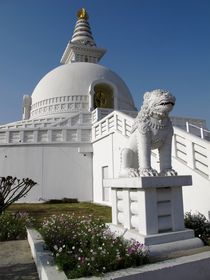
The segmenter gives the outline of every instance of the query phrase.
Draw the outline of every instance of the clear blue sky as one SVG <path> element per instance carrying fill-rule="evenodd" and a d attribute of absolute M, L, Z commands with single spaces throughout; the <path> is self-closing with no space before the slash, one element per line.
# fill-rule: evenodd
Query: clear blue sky
<path fill-rule="evenodd" d="M 208 127 L 210 127 L 210 0 L 83 0 L 0 0 L 0 99 L 0 124 L 22 119 L 22 95 L 31 94 L 38 81 L 48 72 L 59 65 L 59 61 L 68 42 L 71 37 L 76 21 L 76 12 L 82 7 L 86 8 L 90 16 L 89 20 L 97 46 L 106 48 L 107 52 L 102 60 L 101 64 L 111 69 L 120 75 L 131 90 L 137 108 L 141 106 L 143 92 L 157 88 L 169 89 L 176 97 L 177 103 L 173 115 L 207 119 Z"/>

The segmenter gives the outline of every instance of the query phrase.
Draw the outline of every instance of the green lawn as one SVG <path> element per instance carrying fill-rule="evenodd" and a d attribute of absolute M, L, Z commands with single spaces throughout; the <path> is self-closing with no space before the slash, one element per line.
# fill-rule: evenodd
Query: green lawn
<path fill-rule="evenodd" d="M 29 213 L 29 215 L 40 221 L 45 217 L 47 217 L 53 214 L 60 214 L 65 213 L 65 214 L 69 213 L 70 214 L 74 213 L 74 214 L 79 216 L 84 215 L 93 215 L 93 216 L 102 218 L 104 222 L 111 222 L 111 208 L 107 206 L 102 206 L 91 203 L 84 202 L 81 202 L 77 203 L 68 203 L 48 204 L 42 203 L 44 204 L 22 203 L 17 203 L 10 206 L 7 211 L 18 211 L 25 212 Z"/>

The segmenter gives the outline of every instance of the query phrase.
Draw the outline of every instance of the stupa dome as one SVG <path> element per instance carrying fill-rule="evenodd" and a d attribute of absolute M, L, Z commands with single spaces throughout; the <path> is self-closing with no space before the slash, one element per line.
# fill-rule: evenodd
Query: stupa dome
<path fill-rule="evenodd" d="M 45 116 L 59 116 L 80 111 L 91 111 L 97 107 L 108 108 L 112 108 L 116 110 L 123 110 L 134 111 L 135 109 L 134 103 L 130 92 L 128 88 L 121 78 L 117 74 L 105 67 L 95 63 L 83 62 L 76 62 L 72 63 L 67 63 L 56 68 L 51 71 L 42 78 L 35 88 L 32 94 L 31 118 L 37 118 Z"/>

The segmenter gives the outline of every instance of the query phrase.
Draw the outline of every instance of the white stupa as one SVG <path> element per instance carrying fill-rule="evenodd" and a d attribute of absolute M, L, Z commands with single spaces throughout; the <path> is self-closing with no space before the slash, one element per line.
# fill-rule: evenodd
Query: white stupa
<path fill-rule="evenodd" d="M 62 65 L 54 69 L 43 77 L 34 90 L 31 97 L 31 102 L 29 96 L 25 96 L 24 100 L 29 102 L 25 102 L 24 119 L 34 119 L 46 117 L 67 117 L 82 111 L 90 112 L 99 107 L 108 108 L 118 110 L 124 110 L 133 111 L 135 108 L 131 94 L 128 88 L 121 78 L 114 72 L 98 64 L 101 58 L 106 53 L 105 49 L 97 48 L 88 21 L 88 16 L 85 9 L 81 9 L 78 13 L 78 17 L 71 41 L 68 44 L 61 59 Z"/>
<path fill-rule="evenodd" d="M 132 124 L 137 113 L 130 91 L 122 79 L 115 73 L 109 69 L 98 64 L 100 60 L 105 53 L 105 49 L 97 47 L 88 22 L 88 16 L 85 9 L 81 9 L 78 13 L 76 24 L 72 37 L 65 50 L 61 60 L 61 65 L 45 75 L 36 86 L 31 96 L 23 96 L 23 119 L 19 121 L 0 126 L 0 176 L 15 176 L 19 178 L 29 177 L 38 183 L 23 200 L 30 202 L 42 202 L 50 199 L 75 198 L 81 201 L 92 201 L 103 204 L 111 205 L 110 190 L 103 185 L 103 178 L 117 178 L 119 174 L 121 149 L 124 147 L 131 130 Z M 183 191 L 185 210 L 198 210 L 210 218 L 210 208 L 209 204 L 210 196 L 210 150 L 209 133 L 206 128 L 204 120 L 177 117 L 173 117 L 174 133 L 172 152 L 174 169 L 181 175 L 191 174 L 193 178 L 193 187 Z M 158 158 L 156 154 L 152 154 L 152 163 L 158 167 Z"/>
<path fill-rule="evenodd" d="M 34 190 L 27 196 L 26 201 L 40 201 L 55 198 L 71 197 L 81 200 L 93 200 L 93 149 L 91 141 L 91 135 L 92 123 L 97 121 L 105 115 L 115 110 L 123 111 L 129 114 L 136 114 L 136 109 L 130 91 L 122 79 L 116 73 L 98 63 L 107 50 L 97 47 L 88 22 L 88 13 L 82 8 L 78 13 L 75 27 L 72 37 L 67 46 L 61 59 L 61 65 L 46 74 L 36 86 L 31 96 L 27 95 L 23 96 L 23 120 L 8 124 L 0 127 L 0 144 L 3 149 L 3 160 L 0 164 L 1 173 L 5 176 L 10 175 L 18 177 L 30 177 L 38 183 Z M 100 107 L 100 116 L 98 110 Z"/>

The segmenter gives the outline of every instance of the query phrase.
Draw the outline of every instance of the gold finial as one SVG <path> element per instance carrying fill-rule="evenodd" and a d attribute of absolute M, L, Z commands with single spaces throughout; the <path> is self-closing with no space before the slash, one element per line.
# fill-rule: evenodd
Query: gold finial
<path fill-rule="evenodd" d="M 77 13 L 78 20 L 79 19 L 83 19 L 88 20 L 88 14 L 85 8 L 81 8 Z"/>

